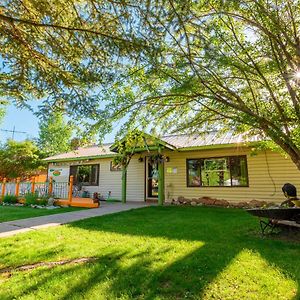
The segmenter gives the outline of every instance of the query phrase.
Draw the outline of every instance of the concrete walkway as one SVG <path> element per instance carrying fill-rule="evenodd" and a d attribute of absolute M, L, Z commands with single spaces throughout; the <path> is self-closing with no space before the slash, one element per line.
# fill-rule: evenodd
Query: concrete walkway
<path fill-rule="evenodd" d="M 93 209 L 81 210 L 77 211 L 44 216 L 11 221 L 0 223 L 0 238 L 5 237 L 11 236 L 15 235 L 19 233 L 50 227 L 57 226 L 68 223 L 93 217 L 105 215 L 129 210 L 149 206 L 149 205 L 144 202 L 140 202 L 136 203 L 130 202 L 125 204 L 119 203 L 105 203 L 101 202 L 100 207 Z"/>

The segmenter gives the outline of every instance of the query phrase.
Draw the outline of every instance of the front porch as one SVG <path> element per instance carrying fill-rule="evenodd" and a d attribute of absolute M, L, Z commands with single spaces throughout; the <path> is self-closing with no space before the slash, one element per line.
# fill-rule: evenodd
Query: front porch
<path fill-rule="evenodd" d="M 59 199 L 55 200 L 55 204 L 57 205 L 64 206 L 78 207 L 87 208 L 97 208 L 101 205 L 100 204 L 99 202 L 94 202 L 94 200 L 90 198 L 81 198 L 73 197 L 70 202 L 69 199 Z"/>

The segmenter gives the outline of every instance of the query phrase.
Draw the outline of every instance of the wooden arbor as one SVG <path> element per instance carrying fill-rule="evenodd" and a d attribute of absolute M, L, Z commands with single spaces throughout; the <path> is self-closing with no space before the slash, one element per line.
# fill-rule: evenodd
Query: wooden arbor
<path fill-rule="evenodd" d="M 124 138 L 120 141 L 115 143 L 111 146 L 110 150 L 119 154 L 115 159 L 115 163 L 122 167 L 122 202 L 126 204 L 127 198 L 127 172 L 130 161 L 134 154 L 139 153 L 146 152 L 151 153 L 157 158 L 158 174 L 158 205 L 164 205 L 165 196 L 164 177 L 165 179 L 164 170 L 164 161 L 163 150 L 166 149 L 175 150 L 174 146 L 170 145 L 163 141 L 157 138 L 145 133 L 138 131 L 136 131 L 129 134 Z"/>

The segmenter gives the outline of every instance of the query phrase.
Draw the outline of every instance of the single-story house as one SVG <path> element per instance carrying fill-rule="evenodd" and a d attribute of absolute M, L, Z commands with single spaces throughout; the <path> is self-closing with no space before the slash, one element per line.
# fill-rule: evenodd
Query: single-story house
<path fill-rule="evenodd" d="M 258 136 L 251 137 L 241 134 L 235 135 L 229 132 L 225 134 L 220 134 L 216 132 L 210 132 L 204 135 L 173 135 L 157 138 L 146 134 L 145 143 L 135 148 L 126 171 L 114 164 L 114 158 L 118 156 L 116 144 L 106 144 L 99 146 L 83 147 L 68 153 L 64 153 L 47 158 L 48 166 L 48 177 L 53 176 L 56 182 L 68 182 L 70 174 L 74 176 L 74 185 L 79 185 L 92 196 L 96 192 L 106 198 L 133 201 L 157 200 L 162 203 L 164 201 L 169 202 L 179 197 L 192 198 L 208 197 L 225 200 L 232 202 L 260 200 L 280 202 L 284 199 L 281 188 L 284 183 L 289 182 L 300 188 L 300 172 L 288 157 L 270 150 L 256 150 L 255 145 L 259 140 Z"/>

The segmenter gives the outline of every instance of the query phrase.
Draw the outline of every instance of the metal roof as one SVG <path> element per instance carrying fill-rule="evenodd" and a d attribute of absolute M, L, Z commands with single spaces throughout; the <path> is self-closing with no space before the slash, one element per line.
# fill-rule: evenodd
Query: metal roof
<path fill-rule="evenodd" d="M 176 135 L 164 136 L 159 139 L 170 145 L 174 146 L 175 149 L 182 151 L 186 149 L 206 147 L 207 148 L 211 147 L 213 148 L 217 146 L 221 147 L 225 145 L 245 145 L 250 142 L 256 142 L 262 139 L 258 136 L 249 136 L 245 134 L 234 134 L 231 132 L 221 133 L 216 131 L 197 135 L 190 135 L 186 134 L 182 135 Z M 103 144 L 102 146 L 82 147 L 76 150 L 66 153 L 60 154 L 46 158 L 45 161 L 51 162 L 52 161 L 57 161 L 74 160 L 91 158 L 112 157 L 118 154 L 110 150 L 110 147 L 114 144 L 110 143 L 108 144 Z"/>
<path fill-rule="evenodd" d="M 248 136 L 245 134 L 234 134 L 231 132 L 221 133 L 217 131 L 212 131 L 214 132 L 209 132 L 197 135 L 174 135 L 162 137 L 161 139 L 166 142 L 173 145 L 178 149 L 182 148 L 203 147 L 219 145 L 225 145 L 245 143 L 254 142 L 261 140 L 260 136 Z"/>
<path fill-rule="evenodd" d="M 104 144 L 100 146 L 97 146 L 81 147 L 77 149 L 67 153 L 64 153 L 52 156 L 45 159 L 45 161 L 50 161 L 69 160 L 74 160 L 82 158 L 87 158 L 108 157 L 112 157 L 117 155 L 116 153 L 111 151 L 109 147 L 113 144 L 111 143 L 107 144 Z"/>

